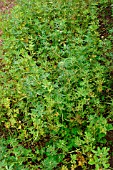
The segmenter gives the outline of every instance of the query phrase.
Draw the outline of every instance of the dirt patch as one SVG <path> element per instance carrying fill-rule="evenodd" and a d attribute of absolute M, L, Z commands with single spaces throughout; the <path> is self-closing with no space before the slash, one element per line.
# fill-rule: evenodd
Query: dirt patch
<path fill-rule="evenodd" d="M 108 132 L 106 137 L 107 141 L 107 145 L 109 146 L 106 146 L 110 148 L 109 155 L 110 153 L 110 158 L 109 162 L 112 169 L 113 167 L 113 130 Z"/>
<path fill-rule="evenodd" d="M 15 5 L 14 0 L 1 0 L 0 3 L 0 14 L 2 11 L 2 13 L 6 11 L 10 12 L 10 11 L 14 5 Z"/>
<path fill-rule="evenodd" d="M 111 2 L 109 2 L 107 6 L 108 7 L 102 7 L 102 9 L 98 17 L 99 21 L 100 28 L 99 26 L 100 39 L 101 38 L 108 38 L 109 36 L 109 30 L 112 29 L 113 22 L 112 9 L 113 8 L 111 4 Z M 110 168 L 113 168 L 113 130 L 112 130 L 108 132 L 106 136 L 107 143 L 106 144 L 107 147 L 110 148 L 109 154 L 110 158 L 109 160 L 110 166 Z M 113 70 L 110 70 L 110 75 L 112 79 L 113 77 Z M 113 120 L 112 120 L 110 121 L 108 122 L 113 125 Z M 113 53 L 113 47 L 109 52 Z M 102 6 L 98 6 L 99 11 L 101 7 Z M 112 91 L 110 95 L 111 97 L 112 99 Z M 110 35 L 113 36 L 113 33 Z M 113 64 L 112 62 L 111 64 Z M 111 88 L 112 90 L 112 87 Z"/>

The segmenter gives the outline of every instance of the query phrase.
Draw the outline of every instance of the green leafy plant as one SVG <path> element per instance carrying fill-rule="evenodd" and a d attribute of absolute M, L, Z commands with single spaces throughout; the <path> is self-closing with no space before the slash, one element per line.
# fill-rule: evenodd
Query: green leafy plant
<path fill-rule="evenodd" d="M 92 157 L 89 161 L 89 164 L 94 165 L 96 165 L 95 169 L 97 170 L 101 168 L 102 170 L 102 168 L 107 169 L 109 167 L 108 160 L 109 159 L 108 154 L 109 149 L 108 149 L 105 147 L 104 147 L 101 149 L 98 147 L 96 151 L 94 150 L 91 151 L 94 153 L 93 160 Z"/>
<path fill-rule="evenodd" d="M 3 38 L 4 40 L 2 50 L 2 62 L 0 74 L 1 78 L 0 82 L 1 86 L 0 89 L 1 93 L 0 97 L 1 101 L 1 115 L 0 115 L 2 131 L 1 146 L 1 160 L 0 169 L 34 169 L 46 169 L 51 170 L 53 169 L 72 170 L 80 166 L 84 169 L 92 169 L 109 168 L 108 157 L 109 148 L 106 147 L 106 136 L 107 132 L 113 129 L 112 125 L 107 122 L 112 118 L 112 91 L 111 93 L 112 81 L 109 77 L 109 73 L 111 68 L 111 51 L 112 47 L 111 38 L 101 39 L 99 29 L 98 6 L 104 4 L 106 5 L 108 1 L 102 2 L 88 1 L 81 1 L 79 2 L 74 0 L 70 1 L 65 0 L 54 1 L 46 0 L 42 1 L 32 0 L 28 1 L 20 0 L 13 9 L 9 20 L 5 20 L 7 16 L 3 15 Z"/>

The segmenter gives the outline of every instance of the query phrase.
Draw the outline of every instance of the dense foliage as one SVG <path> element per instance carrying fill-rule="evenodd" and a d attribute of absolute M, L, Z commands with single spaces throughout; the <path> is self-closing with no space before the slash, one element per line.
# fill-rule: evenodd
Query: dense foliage
<path fill-rule="evenodd" d="M 2 24 L 4 34 L 3 37 L 4 41 L 2 49 L 3 54 L 0 74 L 1 78 L 0 85 L 1 96 L 0 94 L 1 106 L 0 117 L 1 121 L 2 135 L 0 142 L 1 161 L 0 166 L 0 170 L 54 170 L 73 170 L 80 166 L 84 169 L 109 170 L 109 149 L 106 145 L 106 133 L 113 128 L 108 122 L 113 116 L 112 81 L 112 61 L 113 57 L 112 44 L 113 36 L 112 38 L 113 29 L 109 27 L 107 29 L 109 36 L 105 37 L 101 35 L 100 31 L 99 14 L 103 8 L 106 8 L 109 4 L 109 0 L 100 0 L 99 3 L 94 0 L 90 1 L 66 0 L 29 0 L 31 1 L 20 0 L 13 10 L 9 18 L 4 17 Z"/>

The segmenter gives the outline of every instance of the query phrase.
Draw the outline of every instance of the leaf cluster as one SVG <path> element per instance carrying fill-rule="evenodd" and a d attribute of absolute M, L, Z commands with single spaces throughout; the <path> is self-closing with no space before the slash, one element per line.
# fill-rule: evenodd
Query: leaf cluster
<path fill-rule="evenodd" d="M 0 166 L 3 170 L 8 169 L 12 170 L 17 169 L 17 170 L 42 169 L 46 170 L 59 169 L 65 170 L 69 169 L 73 170 L 80 166 L 84 169 L 95 168 L 96 170 L 109 168 L 108 157 L 109 148 L 106 147 L 106 137 L 107 132 L 113 129 L 112 125 L 107 122 L 112 119 L 113 113 L 112 107 L 113 103 L 112 98 L 112 76 L 110 73 L 112 60 L 111 56 L 112 50 L 112 42 L 111 38 L 102 39 L 99 30 L 98 5 L 107 4 L 108 0 L 98 3 L 94 1 L 79 1 L 73 0 L 69 1 L 65 0 L 52 1 L 48 0 L 39 1 L 35 0 L 26 1 L 20 0 L 14 8 L 8 21 L 4 15 L 3 24 L 4 40 L 2 52 L 3 54 L 0 74 L 1 78 L 0 82 L 1 86 L 0 89 L 1 93 L 0 97 L 1 101 L 1 115 L 0 115 L 2 131 L 2 137 L 0 141 L 1 145 L 1 161 Z"/>

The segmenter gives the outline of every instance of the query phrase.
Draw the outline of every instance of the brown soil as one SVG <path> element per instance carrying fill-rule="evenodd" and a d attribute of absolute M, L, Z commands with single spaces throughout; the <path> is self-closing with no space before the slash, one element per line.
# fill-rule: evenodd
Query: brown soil
<path fill-rule="evenodd" d="M 99 29 L 100 37 L 103 38 L 107 38 L 109 35 L 109 30 L 112 28 L 113 24 L 112 8 L 111 2 L 110 0 L 107 7 L 102 7 L 103 9 L 101 11 L 99 17 L 98 15 L 99 21 L 99 25 L 100 25 Z M 110 168 L 113 169 L 113 130 L 112 130 L 108 132 L 106 136 L 107 143 L 106 146 L 110 148 L 109 152 L 110 160 L 109 158 Z M 110 74 L 112 80 L 113 78 L 113 70 L 110 70 Z M 113 120 L 109 120 L 109 123 L 113 125 Z M 112 91 L 110 95 L 112 99 L 113 96 L 113 92 Z M 112 50 L 108 51 L 111 52 L 113 53 L 113 47 Z M 100 9 L 100 5 L 98 8 Z M 110 36 L 113 36 L 113 32 L 112 35 Z M 113 64 L 112 62 L 111 65 Z M 112 87 L 111 88 L 112 90 Z"/>
<path fill-rule="evenodd" d="M 113 167 L 113 130 L 108 132 L 106 137 L 107 141 L 107 145 L 109 146 L 106 146 L 110 148 L 109 155 L 110 153 L 110 158 L 109 162 L 112 169 Z"/>
<path fill-rule="evenodd" d="M 10 13 L 10 8 L 11 10 L 14 5 L 14 0 L 4 0 L 6 1 L 2 0 L 0 2 L 0 14 L 2 11 L 2 13 L 6 11 L 9 11 Z"/>

